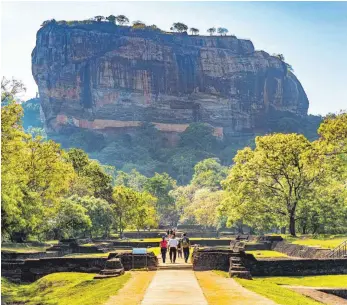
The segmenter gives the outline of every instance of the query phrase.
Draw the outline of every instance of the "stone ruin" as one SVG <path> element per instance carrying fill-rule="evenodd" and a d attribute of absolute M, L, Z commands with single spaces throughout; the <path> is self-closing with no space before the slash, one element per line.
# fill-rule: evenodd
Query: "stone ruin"
<path fill-rule="evenodd" d="M 124 274 L 124 268 L 120 259 L 118 258 L 113 258 L 106 261 L 105 268 L 101 270 L 99 274 L 94 277 L 94 279 L 101 279 L 113 277 L 116 277 L 120 275 Z"/>

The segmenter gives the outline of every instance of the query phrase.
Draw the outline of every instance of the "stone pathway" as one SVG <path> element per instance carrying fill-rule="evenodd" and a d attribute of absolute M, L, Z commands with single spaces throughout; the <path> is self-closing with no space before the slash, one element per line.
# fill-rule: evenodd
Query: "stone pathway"
<path fill-rule="evenodd" d="M 248 290 L 237 283 L 234 279 L 230 278 L 225 278 L 216 274 L 212 271 L 204 271 L 202 272 L 195 272 L 197 278 L 207 300 L 209 305 L 276 305 L 277 303 L 260 295 Z"/>
<path fill-rule="evenodd" d="M 180 270 L 173 270 L 158 270 L 147 290 L 141 305 L 208 305 L 203 293 L 192 270 L 188 270 L 184 269 Z"/>

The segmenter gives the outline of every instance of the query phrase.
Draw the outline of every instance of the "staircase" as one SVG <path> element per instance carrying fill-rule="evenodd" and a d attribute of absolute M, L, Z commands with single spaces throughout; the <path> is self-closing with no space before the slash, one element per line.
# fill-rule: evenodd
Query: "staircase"
<path fill-rule="evenodd" d="M 328 257 L 335 258 L 347 258 L 347 240 L 346 240 L 343 242 L 338 246 L 331 251 L 328 255 Z"/>
<path fill-rule="evenodd" d="M 242 259 L 240 255 L 240 252 L 234 252 L 230 258 L 230 262 L 229 273 L 230 277 L 234 277 L 246 279 L 252 279 L 251 273 L 250 272 L 244 265 L 242 261 Z"/>

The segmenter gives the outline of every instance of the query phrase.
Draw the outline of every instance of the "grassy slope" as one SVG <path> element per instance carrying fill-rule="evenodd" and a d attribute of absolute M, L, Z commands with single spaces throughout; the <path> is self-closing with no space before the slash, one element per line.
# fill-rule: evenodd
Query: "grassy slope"
<path fill-rule="evenodd" d="M 275 251 L 265 250 L 260 250 L 262 251 L 256 250 L 254 251 L 246 251 L 246 253 L 255 255 L 254 256 L 254 257 L 259 258 L 282 257 L 287 257 L 287 255 L 283 253 Z"/>
<path fill-rule="evenodd" d="M 247 289 L 251 290 L 272 300 L 279 304 L 286 305 L 317 305 L 322 303 L 313 300 L 300 294 L 285 288 L 283 288 L 276 284 L 266 280 L 256 279 L 253 280 L 235 279 L 237 282 Z"/>
<path fill-rule="evenodd" d="M 288 277 L 265 277 L 257 278 L 273 283 L 283 285 L 296 285 L 301 286 L 324 287 L 347 287 L 347 275 L 323 275 L 319 276 L 302 276 L 292 277 L 294 276 Z"/>
<path fill-rule="evenodd" d="M 11 283 L 2 278 L 2 300 L 9 302 L 19 302 L 32 305 L 46 304 L 67 305 L 94 305 L 103 304 L 111 295 L 115 295 L 120 288 L 129 280 L 131 274 L 126 274 L 119 277 L 99 280 L 93 280 L 95 274 L 75 273 L 56 273 L 48 275 L 30 284 L 22 284 L 20 285 Z"/>
<path fill-rule="evenodd" d="M 280 286 L 279 284 L 308 286 L 325 287 L 347 287 L 347 275 L 324 275 L 322 276 L 289 277 L 256 277 L 252 280 L 235 279 L 239 284 L 248 289 L 266 297 L 280 304 L 287 305 L 311 305 L 322 304 L 302 295 Z M 229 277 L 228 272 L 214 271 L 221 276 Z"/>

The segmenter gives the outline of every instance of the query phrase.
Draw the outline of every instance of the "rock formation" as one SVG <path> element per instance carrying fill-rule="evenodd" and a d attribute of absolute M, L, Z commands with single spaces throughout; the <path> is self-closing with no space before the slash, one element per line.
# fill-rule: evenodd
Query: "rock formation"
<path fill-rule="evenodd" d="M 303 116 L 307 114 L 308 100 L 302 86 L 293 73 L 288 71 L 285 63 L 263 51 L 255 51 L 252 42 L 231 36 L 190 36 L 186 34 L 165 33 L 159 30 L 138 29 L 102 22 L 80 23 L 52 22 L 38 30 L 36 46 L 32 54 L 32 71 L 39 90 L 47 132 L 58 132 L 67 127 L 89 128 L 105 134 L 121 131 L 129 132 L 137 127 L 143 122 L 153 122 L 159 130 L 169 133 L 178 133 L 184 131 L 190 123 L 199 121 L 213 125 L 217 136 L 229 133 L 260 130 L 270 110 L 286 111 Z"/>

